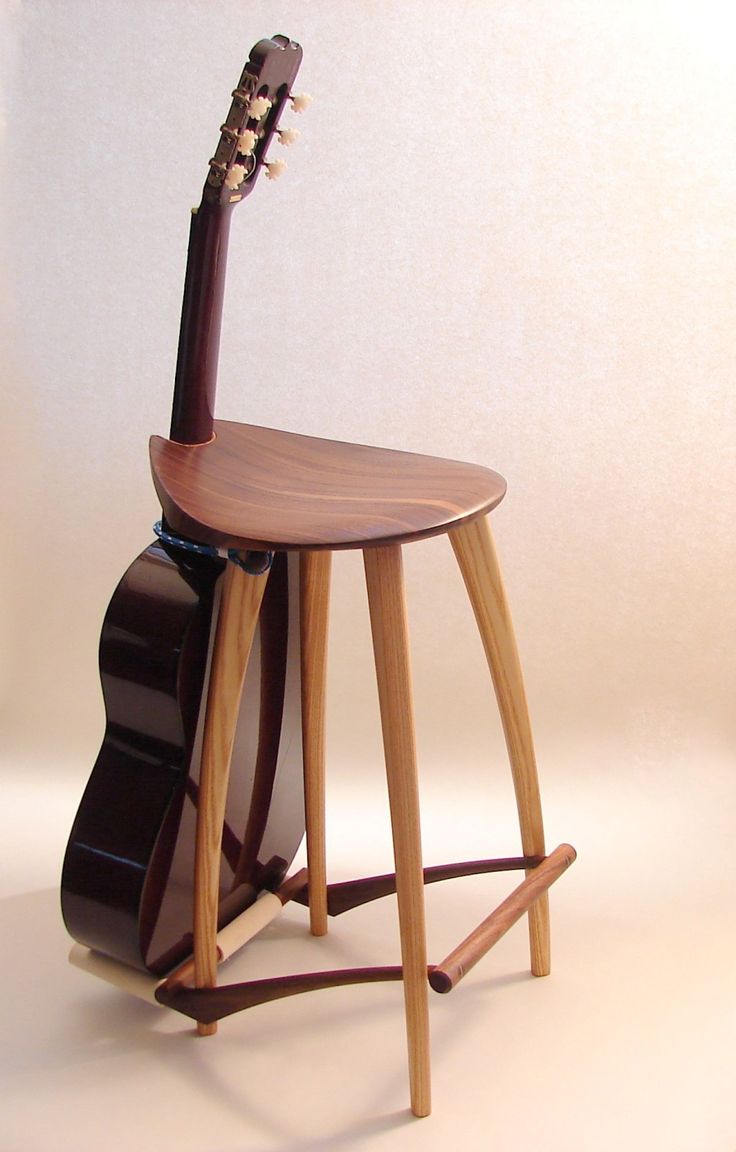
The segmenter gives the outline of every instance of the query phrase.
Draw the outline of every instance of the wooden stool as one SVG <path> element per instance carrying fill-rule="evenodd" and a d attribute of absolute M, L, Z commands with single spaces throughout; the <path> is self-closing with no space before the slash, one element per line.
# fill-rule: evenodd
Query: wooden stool
<path fill-rule="evenodd" d="M 253 45 L 208 166 L 200 207 L 192 212 L 170 436 L 151 441 L 152 469 L 165 520 L 161 544 L 151 545 L 124 575 L 108 610 L 99 647 L 109 725 L 70 837 L 61 886 L 65 921 L 76 941 L 73 962 L 148 996 L 193 1018 L 202 1034 L 212 1033 L 221 1017 L 278 997 L 349 983 L 400 979 L 404 982 L 412 1110 L 420 1117 L 430 1112 L 427 988 L 447 993 L 517 919 L 529 912 L 532 972 L 549 972 L 548 887 L 575 858 L 566 844 L 546 857 L 533 748 L 517 652 L 486 516 L 505 495 L 504 479 L 484 467 L 213 420 L 228 236 L 232 210 L 250 195 L 262 170 L 273 180 L 285 165 L 267 158 L 271 143 L 289 144 L 297 133 L 278 127 L 283 110 L 303 111 L 309 99 L 290 94 L 303 55 L 299 44 L 280 34 Z M 442 532 L 449 535 L 471 599 L 490 667 L 508 745 L 521 828 L 522 856 L 422 868 L 413 714 L 400 546 Z M 359 548 L 364 554 L 393 830 L 395 874 L 335 885 L 326 883 L 324 823 L 324 717 L 327 619 L 331 552 Z M 309 903 L 312 933 L 324 934 L 328 915 L 395 891 L 398 897 L 402 966 L 304 974 L 216 987 L 217 964 L 265 925 L 288 898 Z M 527 872 L 522 884 L 439 965 L 427 967 L 423 897 L 424 882 L 515 868 Z M 297 846 L 288 832 L 279 851 L 264 848 L 278 760 L 293 628 L 287 622 L 299 618 L 304 789 L 308 874 L 285 875 Z M 232 825 L 225 822 L 228 779 L 249 652 L 258 625 L 261 633 L 261 681 L 252 802 Z M 299 554 L 299 582 L 287 578 L 290 552 Z M 193 549 L 211 553 L 192 564 L 180 558 Z M 224 568 L 213 549 L 240 557 Z M 176 862 L 186 861 L 186 882 L 181 884 Z"/>
<path fill-rule="evenodd" d="M 501 476 L 478 465 L 309 437 L 248 425 L 215 420 L 212 440 L 189 444 L 153 437 L 150 448 L 154 481 L 169 531 L 198 542 L 240 552 L 299 552 L 303 740 L 308 870 L 282 897 L 308 900 L 312 934 L 324 934 L 328 916 L 394 890 L 398 897 L 402 968 L 364 969 L 235 985 L 216 996 L 218 882 L 225 795 L 240 694 L 267 577 L 229 563 L 225 575 L 208 692 L 197 821 L 194 944 L 195 989 L 185 988 L 185 974 L 163 986 L 156 998 L 198 1019 L 201 1033 L 215 1031 L 217 1019 L 250 1004 L 310 988 L 375 979 L 404 979 L 412 1111 L 419 1117 L 430 1112 L 430 1086 L 427 988 L 448 992 L 518 918 L 528 911 L 532 973 L 542 976 L 550 971 L 548 888 L 576 857 L 569 844 L 546 856 L 534 750 L 516 645 L 487 517 L 506 492 Z M 509 754 L 521 830 L 522 857 L 480 861 L 423 870 L 411 684 L 402 570 L 401 545 L 441 533 L 448 533 L 475 613 L 493 681 Z M 324 821 L 324 724 L 327 621 L 331 551 L 363 549 L 381 716 L 395 859 L 395 875 L 328 887 L 326 880 Z M 527 872 L 522 884 L 439 965 L 427 966 L 423 883 L 448 877 L 515 868 Z"/>

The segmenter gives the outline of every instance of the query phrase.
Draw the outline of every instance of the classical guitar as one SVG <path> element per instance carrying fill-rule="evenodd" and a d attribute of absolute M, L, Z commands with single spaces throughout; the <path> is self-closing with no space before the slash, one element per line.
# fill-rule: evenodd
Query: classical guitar
<path fill-rule="evenodd" d="M 99 658 L 106 717 L 104 739 L 71 832 L 62 874 L 62 912 L 71 936 L 95 951 L 158 975 L 170 970 L 191 952 L 194 845 L 204 707 L 224 559 L 212 550 L 171 536 L 163 523 L 157 539 L 132 563 L 115 591 L 102 627 Z M 301 752 L 297 573 L 287 556 L 254 553 L 239 559 L 254 572 L 271 565 L 259 626 L 242 697 L 223 832 L 219 923 L 224 925 L 254 902 L 259 893 L 278 888 L 300 843 L 304 829 Z M 234 207 L 252 192 L 260 172 L 273 179 L 280 174 L 284 161 L 266 158 L 272 141 L 291 144 L 297 132 L 278 123 L 289 102 L 299 112 L 308 98 L 290 95 L 302 56 L 301 48 L 283 35 L 260 41 L 250 52 L 212 158 L 199 207 L 192 213 L 170 434 L 172 440 L 189 444 L 211 440 L 230 217 Z"/>

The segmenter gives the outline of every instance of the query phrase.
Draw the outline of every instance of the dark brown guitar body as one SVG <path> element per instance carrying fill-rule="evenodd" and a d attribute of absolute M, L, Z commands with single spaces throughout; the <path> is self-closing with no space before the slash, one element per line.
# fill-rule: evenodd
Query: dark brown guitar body
<path fill-rule="evenodd" d="M 107 721 L 103 743 L 72 829 L 62 875 L 62 909 L 68 932 L 81 943 L 138 968 L 164 973 L 191 952 L 194 834 L 204 702 L 207 696 L 208 654 L 218 606 L 218 582 L 225 561 L 180 551 L 158 541 L 139 556 L 123 577 L 108 608 L 100 640 L 100 669 Z M 283 552 L 274 558 L 243 694 L 234 752 L 223 839 L 220 886 L 223 923 L 249 905 L 264 888 L 277 888 L 299 845 L 304 827 L 302 784 L 297 573 L 293 562 Z"/>

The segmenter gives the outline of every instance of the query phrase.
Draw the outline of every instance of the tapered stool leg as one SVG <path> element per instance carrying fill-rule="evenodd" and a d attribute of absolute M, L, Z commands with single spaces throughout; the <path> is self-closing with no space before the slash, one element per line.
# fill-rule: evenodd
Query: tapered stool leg
<path fill-rule="evenodd" d="M 491 673 L 503 725 L 512 773 L 520 824 L 524 855 L 545 855 L 543 824 L 536 763 L 525 691 L 514 633 L 488 519 L 481 517 L 450 531 L 449 535 L 473 608 Z M 531 969 L 536 976 L 548 975 L 550 969 L 549 909 L 548 896 L 545 891 L 529 909 Z"/>
<path fill-rule="evenodd" d="M 393 837 L 408 1043 L 411 1105 L 416 1116 L 427 1116 L 431 1110 L 429 1048 L 428 993 L 422 862 L 412 694 L 401 551 L 399 545 L 365 550 L 364 557 L 383 736 Z"/>
<path fill-rule="evenodd" d="M 325 713 L 328 621 L 331 564 L 331 553 L 327 551 L 305 551 L 300 554 L 300 615 L 302 727 L 306 834 L 310 927 L 313 936 L 321 936 L 327 933 L 327 894 L 325 817 Z"/>
<path fill-rule="evenodd" d="M 222 578 L 222 588 L 207 695 L 196 824 L 194 898 L 194 971 L 196 988 L 215 986 L 218 955 L 216 944 L 222 833 L 234 736 L 245 674 L 268 574 L 250 575 L 234 563 L 228 563 Z M 217 1031 L 217 1024 L 199 1022 L 199 1035 L 210 1035 Z"/>

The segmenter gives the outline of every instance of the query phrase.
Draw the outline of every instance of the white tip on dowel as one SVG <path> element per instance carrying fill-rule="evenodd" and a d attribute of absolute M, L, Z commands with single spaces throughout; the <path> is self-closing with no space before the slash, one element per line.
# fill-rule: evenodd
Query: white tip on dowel
<path fill-rule="evenodd" d="M 75 943 L 69 953 L 69 960 L 72 965 L 154 1005 L 161 1006 L 155 997 L 156 990 L 165 980 L 132 968 L 125 964 Z M 276 918 L 283 909 L 280 899 L 271 892 L 263 892 L 254 903 L 221 930 L 217 936 L 218 951 L 222 961 L 228 959 Z"/>
<path fill-rule="evenodd" d="M 280 899 L 271 892 L 263 892 L 257 901 L 217 933 L 217 944 L 223 960 L 228 959 L 259 932 L 274 920 L 284 908 Z"/>
<path fill-rule="evenodd" d="M 72 965 L 97 977 L 119 988 L 124 991 L 159 1007 L 155 997 L 155 992 L 161 980 L 78 944 L 74 944 L 69 953 L 69 960 Z"/>

